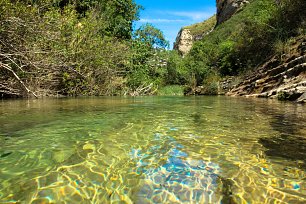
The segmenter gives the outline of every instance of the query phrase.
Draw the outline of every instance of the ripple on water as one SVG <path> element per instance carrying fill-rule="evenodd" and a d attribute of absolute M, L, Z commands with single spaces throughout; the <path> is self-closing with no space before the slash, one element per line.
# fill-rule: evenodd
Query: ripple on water
<path fill-rule="evenodd" d="M 7 139 L 0 140 L 0 202 L 13 203 L 108 203 L 112 202 L 125 203 L 299 203 L 306 203 L 305 161 L 303 156 L 304 152 L 293 148 L 298 146 L 300 150 L 304 148 L 303 140 L 296 139 L 305 137 L 305 127 L 297 121 L 306 121 L 305 116 L 300 113 L 306 110 L 282 104 L 269 104 L 258 101 L 208 97 L 200 98 L 160 98 L 149 98 L 116 100 L 86 99 L 74 103 L 74 100 L 61 101 L 59 106 L 56 101 L 46 102 L 38 110 L 32 109 L 25 111 L 9 112 L 0 118 L 0 123 L 5 120 L 6 130 L 2 135 Z M 31 117 L 22 119 L 19 114 L 17 129 L 15 122 L 9 123 L 20 113 Z M 285 128 L 282 124 L 286 124 L 290 128 Z M 74 111 L 80 108 L 84 111 Z M 295 155 L 301 156 L 295 159 Z M 39 115 L 42 110 L 43 116 Z M 48 119 L 43 118 L 48 115 Z"/>

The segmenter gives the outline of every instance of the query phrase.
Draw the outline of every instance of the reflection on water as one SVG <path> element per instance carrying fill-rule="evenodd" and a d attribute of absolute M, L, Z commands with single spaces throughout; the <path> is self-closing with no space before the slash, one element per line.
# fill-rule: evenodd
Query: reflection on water
<path fill-rule="evenodd" d="M 306 203 L 305 161 L 306 155 L 306 123 L 305 106 L 266 100 L 218 97 L 145 97 L 141 98 L 95 98 L 29 101 L 0 101 L 0 203 L 215 203 Z"/>
<path fill-rule="evenodd" d="M 266 155 L 273 157 L 281 157 L 295 161 L 297 161 L 298 166 L 300 166 L 306 170 L 306 147 L 305 126 L 306 122 L 305 117 L 302 117 L 297 114 L 295 109 L 293 112 L 289 111 L 280 111 L 276 108 L 271 108 L 274 112 L 273 117 L 270 122 L 271 127 L 280 133 L 274 136 L 270 137 L 260 138 L 259 142 L 268 149 L 265 151 Z"/>

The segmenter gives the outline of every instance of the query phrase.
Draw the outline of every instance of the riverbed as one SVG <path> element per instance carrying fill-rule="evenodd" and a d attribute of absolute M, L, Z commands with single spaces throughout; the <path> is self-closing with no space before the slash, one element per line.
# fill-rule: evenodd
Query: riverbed
<path fill-rule="evenodd" d="M 27 100 L 8 100 L 0 101 L 0 203 L 306 203 L 306 106 L 297 104 L 272 100 L 223 97 L 110 97 Z"/>

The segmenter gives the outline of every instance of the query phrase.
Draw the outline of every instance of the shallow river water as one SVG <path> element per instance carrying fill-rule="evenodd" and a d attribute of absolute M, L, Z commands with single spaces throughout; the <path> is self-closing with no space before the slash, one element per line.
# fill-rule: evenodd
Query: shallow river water
<path fill-rule="evenodd" d="M 155 203 L 306 203 L 306 106 L 269 100 L 221 97 L 166 97 L 110 98 L 95 98 L 0 101 L 0 203 Z"/>

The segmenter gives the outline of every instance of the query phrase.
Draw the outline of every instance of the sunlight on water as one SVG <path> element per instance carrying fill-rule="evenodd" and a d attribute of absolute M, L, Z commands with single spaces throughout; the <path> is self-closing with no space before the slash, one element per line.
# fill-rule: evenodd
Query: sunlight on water
<path fill-rule="evenodd" d="M 306 203 L 306 106 L 267 100 L 218 97 L 141 97 L 137 98 L 92 98 L 26 101 L 0 101 L 0 203 L 215 203 Z"/>

